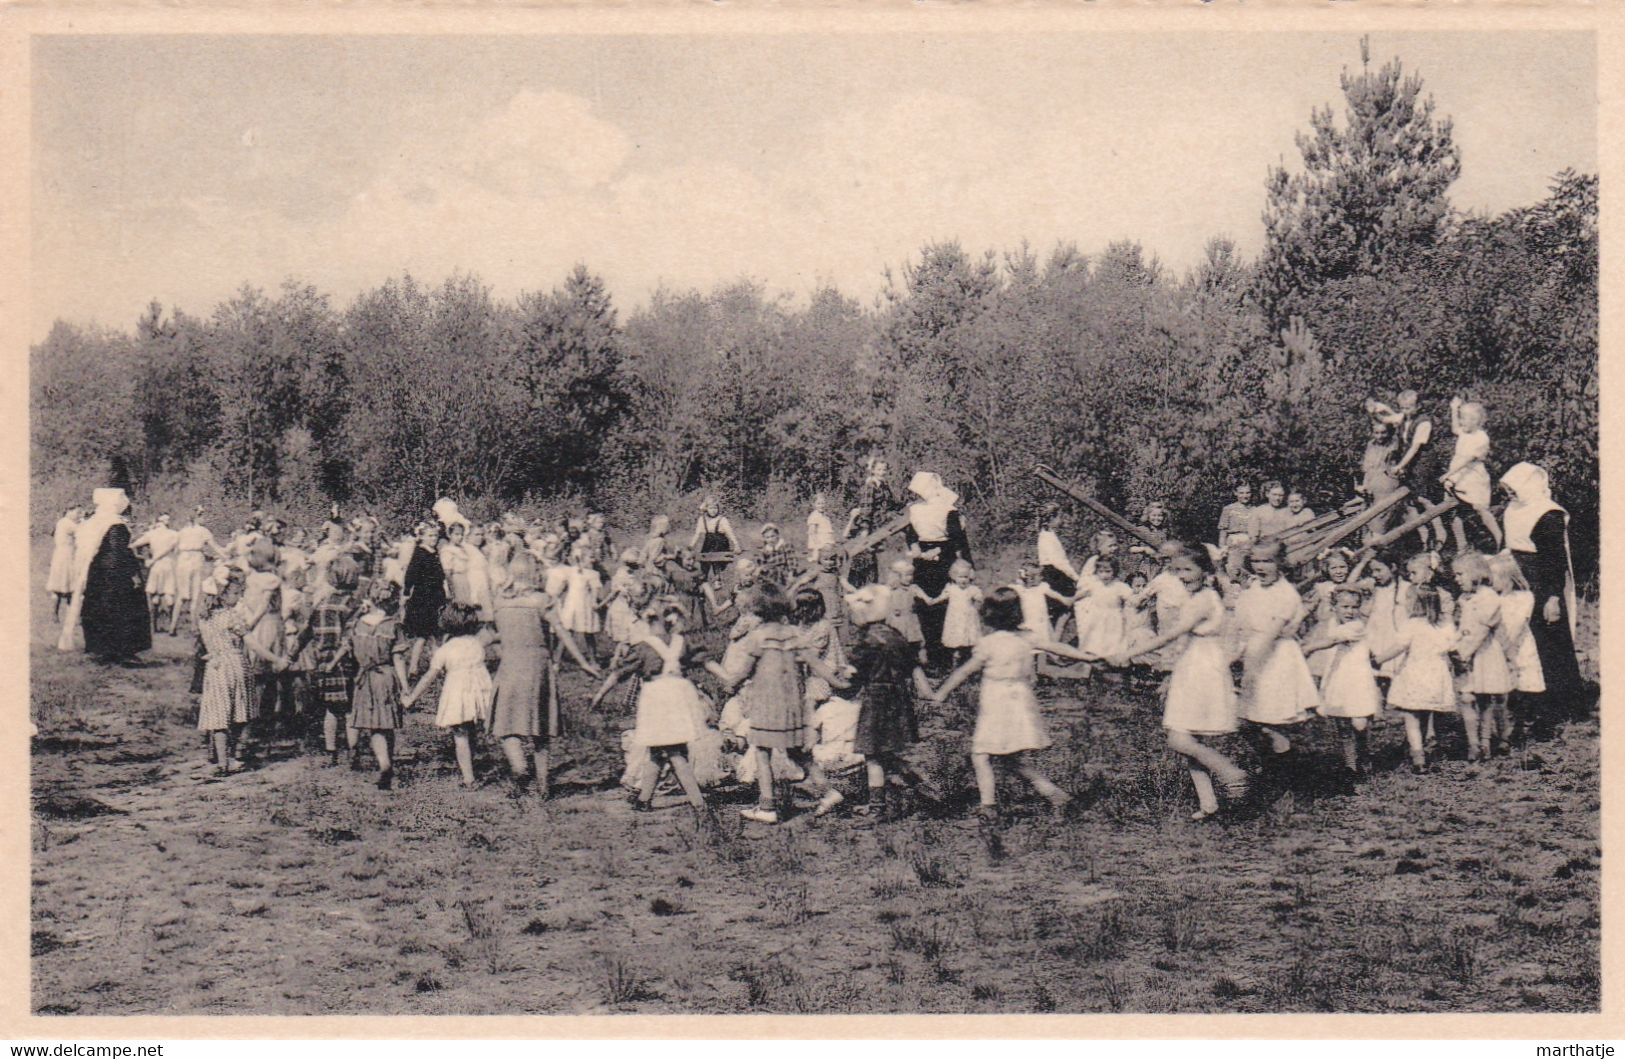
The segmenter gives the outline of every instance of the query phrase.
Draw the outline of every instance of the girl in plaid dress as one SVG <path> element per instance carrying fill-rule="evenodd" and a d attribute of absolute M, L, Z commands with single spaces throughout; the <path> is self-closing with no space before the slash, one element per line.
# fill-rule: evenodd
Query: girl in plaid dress
<path fill-rule="evenodd" d="M 333 560 L 327 569 L 331 592 L 323 601 L 312 609 L 309 622 L 301 634 L 301 646 L 309 645 L 311 656 L 309 683 L 312 704 L 323 709 L 323 739 L 330 766 L 339 764 L 338 731 L 341 721 L 345 722 L 346 740 L 350 753 L 352 770 L 361 770 L 361 747 L 353 721 L 349 721 L 355 665 L 345 645 L 350 625 L 356 615 L 355 591 L 359 583 L 359 566 L 349 555 L 341 555 Z"/>

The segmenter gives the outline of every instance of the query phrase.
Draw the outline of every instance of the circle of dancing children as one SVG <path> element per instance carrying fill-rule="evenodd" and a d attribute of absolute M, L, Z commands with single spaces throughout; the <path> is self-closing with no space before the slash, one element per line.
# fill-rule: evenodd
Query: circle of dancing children
<path fill-rule="evenodd" d="M 1331 516 L 1316 517 L 1302 490 L 1269 481 L 1257 509 L 1244 482 L 1219 521 L 1222 548 L 1167 539 L 1167 509 L 1148 504 L 1135 547 L 1123 551 L 1110 529 L 1094 533 L 1084 563 L 1067 558 L 1060 511 L 1044 509 L 1035 557 L 1020 564 L 1017 583 L 984 593 L 962 540 L 936 595 L 915 583 L 920 557 L 882 564 L 883 582 L 855 588 L 851 574 L 883 545 L 836 536 L 825 494 L 814 499 L 803 550 L 768 522 L 748 556 L 714 498 L 705 498 L 690 547 L 671 546 L 671 517 L 655 515 L 640 546 L 614 551 L 602 515 L 536 525 L 512 516 L 474 527 L 447 501 L 395 547 L 374 520 L 331 521 L 308 533 L 256 512 L 223 548 L 195 514 L 180 532 L 159 521 L 136 542 L 149 556 L 148 594 L 174 627 L 190 616 L 198 636 L 199 721 L 213 764 L 229 774 L 298 714 L 334 765 L 347 747 L 353 768 L 370 745 L 381 790 L 395 787 L 402 718 L 439 683 L 434 725 L 449 730 L 461 787 L 476 788 L 475 739 L 482 733 L 499 745 L 514 797 L 549 791 L 550 742 L 562 732 L 559 667 L 566 660 L 603 685 L 587 707 L 596 710 L 618 683 L 636 677 L 623 704 L 634 720 L 624 739 L 633 808 L 648 812 L 668 772 L 687 805 L 706 812 L 706 790 L 720 779 L 726 740 L 745 742 L 735 775 L 756 790 L 745 820 L 774 825 L 793 813 L 791 779 L 811 790 L 813 816 L 834 814 L 847 800 L 824 767 L 861 762 L 864 794 L 849 815 L 884 821 L 906 815 L 911 793 L 941 808 L 954 801 L 913 768 L 925 703 L 941 704 L 972 679 L 980 681 L 968 744 L 980 819 L 999 821 L 997 767 L 1010 769 L 1061 814 L 1075 803 L 1032 759 L 1053 744 L 1035 688 L 1047 676 L 1093 679 L 1156 674 L 1167 747 L 1188 766 L 1199 822 L 1302 773 L 1302 727 L 1319 717 L 1332 721 L 1347 778 L 1371 775 L 1374 724 L 1397 715 L 1416 772 L 1438 758 L 1440 715 L 1460 717 L 1466 760 L 1477 764 L 1542 726 L 1543 657 L 1531 624 L 1563 609 L 1533 595 L 1517 553 L 1398 551 L 1391 533 L 1355 553 L 1302 546 Z M 1486 523 L 1487 539 L 1504 540 L 1487 505 L 1483 408 L 1460 401 L 1451 410 L 1459 445 L 1443 483 Z M 919 619 L 930 609 L 941 619 L 942 684 L 927 677 L 937 653 Z M 52 570 L 70 562 L 75 510 L 62 518 Z M 1239 732 L 1262 765 L 1255 778 L 1222 743 Z M 713 661 L 700 643 L 715 631 L 727 648 Z M 860 521 L 871 528 L 889 509 L 869 502 Z M 927 474 L 927 500 L 954 496 Z M 1435 584 L 1443 564 L 1458 595 Z M 1547 499 L 1533 516 L 1562 511 Z M 1528 531 L 1514 541 L 1538 551 Z"/>

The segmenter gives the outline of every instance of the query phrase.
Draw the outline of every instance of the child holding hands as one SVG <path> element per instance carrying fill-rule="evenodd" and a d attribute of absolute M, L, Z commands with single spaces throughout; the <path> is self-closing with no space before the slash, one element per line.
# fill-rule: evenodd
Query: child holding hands
<path fill-rule="evenodd" d="M 1038 640 L 1022 633 L 1024 617 L 1021 596 L 1012 588 L 1000 588 L 989 595 L 983 605 L 982 620 L 990 631 L 979 640 L 970 657 L 931 696 L 939 704 L 970 677 L 982 675 L 977 721 L 970 750 L 980 798 L 979 815 L 987 822 L 998 822 L 997 788 L 993 766 L 994 758 L 1006 761 L 1060 813 L 1065 810 L 1073 799 L 1022 757 L 1025 753 L 1052 745 L 1033 691 L 1037 656 L 1043 652 L 1080 661 L 1094 661 L 1097 657 L 1064 644 Z"/>

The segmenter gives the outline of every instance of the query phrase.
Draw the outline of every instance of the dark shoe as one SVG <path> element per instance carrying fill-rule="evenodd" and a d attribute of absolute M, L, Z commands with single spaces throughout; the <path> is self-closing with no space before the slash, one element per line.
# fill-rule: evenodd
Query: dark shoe
<path fill-rule="evenodd" d="M 393 769 L 380 770 L 376 783 L 377 789 L 382 790 L 391 790 L 393 787 Z"/>

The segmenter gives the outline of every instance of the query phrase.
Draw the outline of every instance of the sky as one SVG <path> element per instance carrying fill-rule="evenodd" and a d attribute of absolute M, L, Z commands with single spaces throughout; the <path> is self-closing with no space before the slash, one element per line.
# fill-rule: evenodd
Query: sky
<path fill-rule="evenodd" d="M 432 283 L 458 270 L 478 274 L 502 297 L 556 286 L 578 261 L 604 277 L 624 312 L 661 287 L 705 289 L 746 276 L 798 297 L 828 283 L 866 300 L 927 242 L 955 238 L 973 252 L 1074 243 L 1087 254 L 1130 238 L 1177 271 L 1197 263 L 1209 237 L 1227 235 L 1250 255 L 1260 247 L 1267 168 L 1299 159 L 1294 140 L 1316 106 L 1342 108 L 1338 72 L 1360 64 L 1357 34 L 1169 33 L 436 37 L 69 36 L 36 38 L 32 56 L 32 335 L 43 338 L 55 319 L 128 328 L 151 299 L 201 316 L 245 283 L 272 291 L 287 277 L 317 285 L 338 305 L 404 271 Z M 1373 34 L 1373 65 L 1397 56 L 1452 120 L 1463 163 L 1451 200 L 1461 209 L 1495 212 L 1538 201 L 1562 168 L 1597 171 L 1596 47 L 1592 35 L 1499 33 Z"/>

